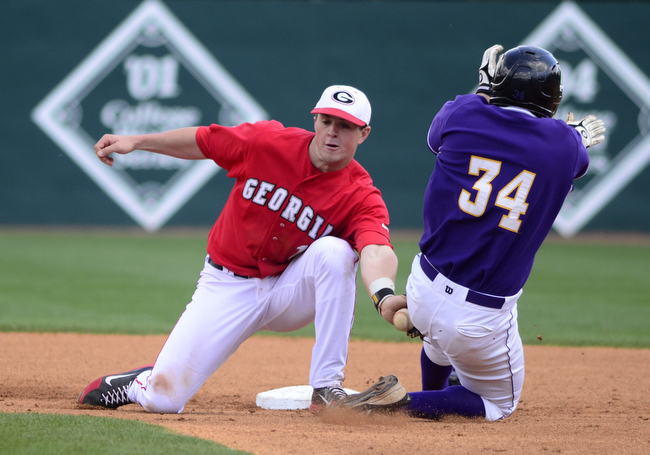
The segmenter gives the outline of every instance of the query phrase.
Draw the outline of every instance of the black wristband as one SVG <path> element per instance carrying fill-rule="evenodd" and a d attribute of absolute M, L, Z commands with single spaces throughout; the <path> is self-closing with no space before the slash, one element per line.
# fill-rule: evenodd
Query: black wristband
<path fill-rule="evenodd" d="M 393 290 L 389 288 L 382 288 L 372 295 L 372 300 L 375 307 L 378 313 L 379 313 L 379 307 L 381 303 L 382 303 L 384 299 L 390 296 L 394 296 L 395 294 L 394 290 Z"/>

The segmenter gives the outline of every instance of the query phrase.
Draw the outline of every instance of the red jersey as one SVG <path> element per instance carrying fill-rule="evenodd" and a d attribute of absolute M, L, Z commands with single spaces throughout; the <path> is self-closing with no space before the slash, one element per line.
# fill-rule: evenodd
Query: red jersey
<path fill-rule="evenodd" d="M 236 179 L 229 197 L 208 238 L 207 252 L 213 260 L 238 274 L 261 278 L 280 274 L 295 256 L 300 254 L 319 237 L 330 235 L 346 240 L 358 253 L 369 244 L 390 245 L 388 229 L 389 219 L 388 212 L 379 190 L 374 187 L 367 171 L 354 159 L 345 169 L 324 173 L 312 165 L 307 149 L 315 133 L 297 128 L 286 128 L 278 121 L 262 121 L 253 124 L 247 123 L 234 127 L 226 127 L 214 124 L 208 127 L 200 127 L 196 134 L 196 141 L 204 156 L 228 171 L 227 176 Z"/>

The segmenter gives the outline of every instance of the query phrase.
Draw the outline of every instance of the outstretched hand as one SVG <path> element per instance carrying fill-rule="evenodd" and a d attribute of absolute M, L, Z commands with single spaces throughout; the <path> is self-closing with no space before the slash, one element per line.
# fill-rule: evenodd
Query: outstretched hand
<path fill-rule="evenodd" d="M 569 112 L 566 119 L 566 123 L 570 126 L 574 127 L 577 130 L 581 137 L 583 145 L 588 148 L 603 142 L 605 139 L 604 134 L 606 130 L 603 121 L 599 119 L 594 115 L 589 115 L 578 121 L 574 121 L 574 113 Z"/>
<path fill-rule="evenodd" d="M 497 54 L 503 50 L 502 46 L 497 44 L 490 47 L 484 52 L 480 68 L 479 69 L 479 85 L 476 94 L 484 94 L 489 96 L 491 86 L 495 73 L 497 62 Z"/>
<path fill-rule="evenodd" d="M 135 150 L 135 146 L 132 139 L 128 136 L 119 136 L 110 134 L 106 134 L 95 144 L 94 149 L 97 156 L 104 164 L 112 166 L 115 160 L 110 156 L 112 153 L 123 154 L 127 154 Z"/>

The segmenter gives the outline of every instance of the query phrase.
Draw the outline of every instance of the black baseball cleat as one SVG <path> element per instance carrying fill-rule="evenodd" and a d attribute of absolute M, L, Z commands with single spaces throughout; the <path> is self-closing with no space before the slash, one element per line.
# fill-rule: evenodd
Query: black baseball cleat
<path fill-rule="evenodd" d="M 128 392 L 129 388 L 138 375 L 142 372 L 153 369 L 153 363 L 124 373 L 104 376 L 95 380 L 82 390 L 78 398 L 78 404 L 84 404 L 114 409 L 120 406 L 128 404 L 133 402 L 128 398 Z"/>
<path fill-rule="evenodd" d="M 352 409 L 362 411 L 369 413 L 375 412 L 384 413 L 391 413 L 402 407 L 407 405 L 411 402 L 411 398 L 399 381 L 397 377 L 393 375 L 385 377 L 380 377 L 378 382 L 365 391 L 358 394 L 352 394 L 337 403 L 337 408 Z"/>
<path fill-rule="evenodd" d="M 316 414 L 322 411 L 328 407 L 334 405 L 339 402 L 347 396 L 346 392 L 340 386 L 327 386 L 329 387 L 318 388 L 314 389 L 309 410 L 313 413 Z"/>

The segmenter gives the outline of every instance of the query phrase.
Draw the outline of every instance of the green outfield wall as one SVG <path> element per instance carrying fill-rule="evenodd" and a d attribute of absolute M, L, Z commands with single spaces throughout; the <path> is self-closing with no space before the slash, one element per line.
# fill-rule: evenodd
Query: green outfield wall
<path fill-rule="evenodd" d="M 0 18 L 2 114 L 0 125 L 0 225 L 101 225 L 138 226 L 153 232 L 165 226 L 207 226 L 217 217 L 233 183 L 209 162 L 188 162 L 136 153 L 117 161 L 114 168 L 103 167 L 93 155 L 92 145 L 106 132 L 121 134 L 151 132 L 192 125 L 216 123 L 230 125 L 272 117 L 288 126 L 313 127 L 310 112 L 325 86 L 336 84 L 354 85 L 367 93 L 373 108 L 371 137 L 357 151 L 357 159 L 367 168 L 386 199 L 394 228 L 420 229 L 422 195 L 435 161 L 424 143 L 428 126 L 442 104 L 456 95 L 473 92 L 477 82 L 477 71 L 484 49 L 498 42 L 507 48 L 522 44 L 538 45 L 552 51 L 561 62 L 566 95 L 559 115 L 596 113 L 608 127 L 607 142 L 591 149 L 591 172 L 578 182 L 556 222 L 555 229 L 566 237 L 585 231 L 650 231 L 650 28 L 650 4 L 642 2 L 592 2 L 224 1 L 188 0 L 112 1 L 33 0 L 13 3 Z"/>

